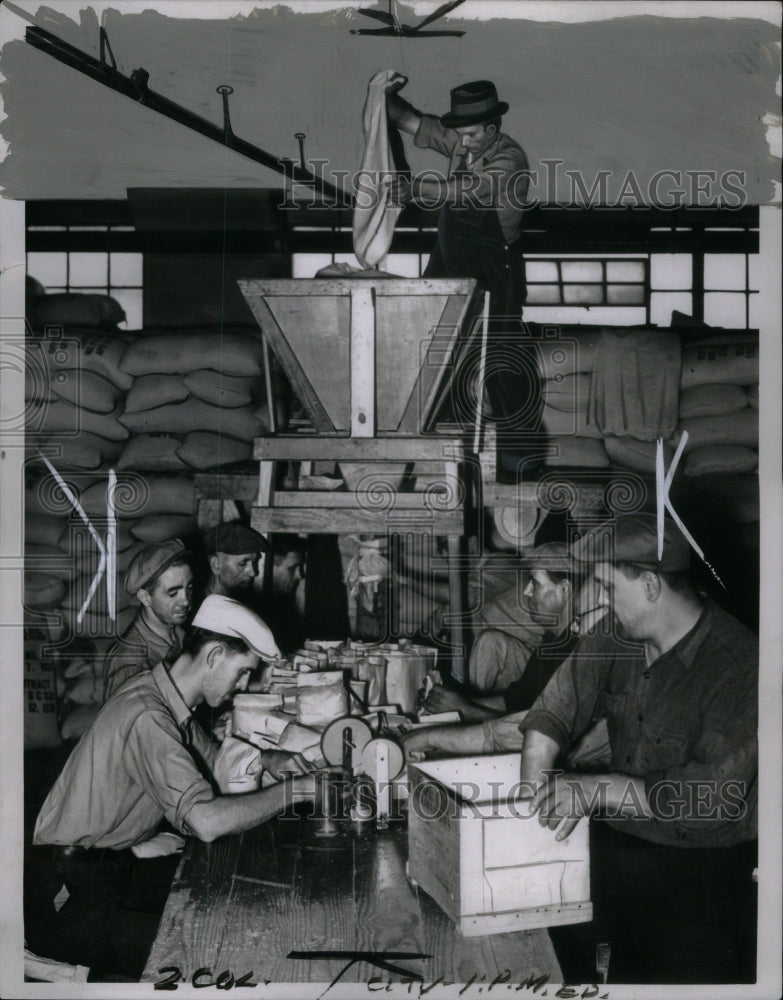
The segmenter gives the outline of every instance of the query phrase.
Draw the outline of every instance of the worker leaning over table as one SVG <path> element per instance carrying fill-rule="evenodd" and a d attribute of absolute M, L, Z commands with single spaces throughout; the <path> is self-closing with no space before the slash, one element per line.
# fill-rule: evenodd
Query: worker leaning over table
<path fill-rule="evenodd" d="M 464 724 L 440 725 L 418 729 L 405 734 L 405 751 L 411 759 L 425 751 L 439 751 L 468 754 L 521 748 L 523 739 L 518 726 L 528 710 L 558 668 L 576 648 L 583 628 L 573 627 L 576 621 L 586 628 L 589 620 L 591 626 L 596 612 L 593 588 L 584 582 L 584 566 L 572 559 L 567 543 L 554 541 L 544 543 L 528 551 L 521 560 L 521 566 L 528 570 L 529 577 L 522 595 L 526 601 L 526 612 L 532 621 L 542 625 L 548 638 L 529 657 L 520 677 L 501 694 L 471 699 L 453 689 L 435 685 L 422 706 L 428 713 L 459 711 Z M 606 750 L 605 726 L 597 726 L 580 751 L 580 759 L 588 749 L 593 760 Z M 477 642 L 485 635 L 489 636 L 488 649 L 501 656 L 517 642 L 511 635 L 490 631 L 478 635 Z"/>
<path fill-rule="evenodd" d="M 55 959 L 89 966 L 94 976 L 109 975 L 138 980 L 153 940 L 165 896 L 154 882 L 171 878 L 173 868 L 138 856 L 156 853 L 154 835 L 164 819 L 180 832 L 208 841 L 252 827 L 280 813 L 291 798 L 313 798 L 313 782 L 295 756 L 258 751 L 262 765 L 278 780 L 287 771 L 296 773 L 291 781 L 241 795 L 221 795 L 216 790 L 222 748 L 193 719 L 193 709 L 202 702 L 214 707 L 244 689 L 260 658 L 273 659 L 279 654 L 270 631 L 256 615 L 232 599 L 213 594 L 202 603 L 184 637 L 182 654 L 170 665 L 163 663 L 128 680 L 105 705 L 73 751 L 40 811 L 32 843 L 57 845 L 57 868 L 70 895 L 53 921 L 47 955 Z"/>
<path fill-rule="evenodd" d="M 551 931 L 567 981 L 595 982 L 597 945 L 611 941 L 609 981 L 636 983 L 730 983 L 754 981 L 756 912 L 753 872 L 757 860 L 758 682 L 758 641 L 752 632 L 695 589 L 689 572 L 690 546 L 674 523 L 666 520 L 660 559 L 655 515 L 624 515 L 586 535 L 573 547 L 574 555 L 592 566 L 601 602 L 612 607 L 620 638 L 643 645 L 639 661 L 573 657 L 560 668 L 521 724 L 524 735 L 521 778 L 536 790 L 530 807 L 562 840 L 584 814 L 595 816 L 590 826 L 592 923 Z M 546 773 L 594 716 L 599 705 L 606 711 L 611 752 L 609 774 Z"/>

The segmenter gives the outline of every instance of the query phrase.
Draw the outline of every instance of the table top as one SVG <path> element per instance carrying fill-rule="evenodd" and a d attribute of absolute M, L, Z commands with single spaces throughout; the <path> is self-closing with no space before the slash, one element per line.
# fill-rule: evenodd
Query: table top
<path fill-rule="evenodd" d="M 386 831 L 342 832 L 335 838 L 316 837 L 317 822 L 303 817 L 279 817 L 252 830 L 207 844 L 191 839 L 178 868 L 142 981 L 160 983 L 167 980 L 188 983 L 202 969 L 197 985 L 208 985 L 226 970 L 237 980 L 252 972 L 252 983 L 331 983 L 338 975 L 341 982 L 366 983 L 408 982 L 412 975 L 428 983 L 503 982 L 513 983 L 545 975 L 555 982 L 562 978 L 547 930 L 538 929 L 471 938 L 463 937 L 439 906 L 406 878 L 407 831 L 403 822 L 393 822 Z M 368 960 L 366 952 L 391 965 L 391 969 Z M 349 952 L 363 952 L 365 959 L 351 963 Z"/>

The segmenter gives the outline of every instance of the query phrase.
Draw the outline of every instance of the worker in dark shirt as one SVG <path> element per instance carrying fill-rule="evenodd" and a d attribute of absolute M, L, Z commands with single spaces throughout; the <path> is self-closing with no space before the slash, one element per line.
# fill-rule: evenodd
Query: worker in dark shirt
<path fill-rule="evenodd" d="M 655 515 L 623 515 L 585 535 L 573 548 L 574 555 L 592 568 L 601 603 L 613 608 L 619 639 L 642 647 L 634 660 L 594 651 L 588 659 L 576 653 L 563 664 L 520 725 L 524 738 L 521 777 L 531 799 L 531 811 L 563 841 L 582 817 L 590 815 L 592 923 L 560 929 L 552 935 L 567 981 L 596 982 L 596 955 L 610 942 L 609 983 L 734 983 L 755 981 L 756 923 L 753 872 L 757 859 L 758 684 L 758 642 L 751 631 L 694 589 L 689 573 L 690 547 L 674 521 L 664 521 L 661 551 Z M 552 767 L 598 712 L 606 713 L 611 760 L 604 773 L 553 772 Z"/>
<path fill-rule="evenodd" d="M 575 617 L 575 595 L 580 589 L 580 564 L 575 564 L 565 543 L 549 542 L 535 548 L 522 561 L 531 574 L 524 591 L 533 618 L 545 627 L 552 638 L 532 654 L 521 678 L 510 685 L 504 694 L 475 699 L 470 699 L 456 691 L 440 685 L 434 687 L 423 704 L 424 711 L 434 713 L 458 710 L 464 721 L 480 723 L 476 725 L 441 725 L 419 729 L 405 735 L 405 748 L 409 756 L 432 750 L 454 753 L 469 753 L 522 748 L 519 722 L 560 666 L 574 650 L 579 638 L 569 627 Z"/>
<path fill-rule="evenodd" d="M 520 565 L 530 575 L 522 592 L 530 620 L 544 628 L 546 638 L 530 656 L 520 677 L 509 685 L 503 693 L 471 698 L 454 689 L 439 685 L 434 686 L 423 705 L 425 710 L 431 713 L 458 710 L 465 721 L 478 721 L 529 708 L 557 668 L 573 649 L 577 639 L 569 627 L 577 612 L 576 603 L 581 584 L 579 564 L 574 564 L 567 545 L 561 542 L 549 542 L 531 549 L 522 559 Z M 506 644 L 516 641 L 504 632 L 497 636 L 495 643 Z M 476 644 L 489 634 L 492 639 L 494 631 L 488 629 L 477 637 Z"/>

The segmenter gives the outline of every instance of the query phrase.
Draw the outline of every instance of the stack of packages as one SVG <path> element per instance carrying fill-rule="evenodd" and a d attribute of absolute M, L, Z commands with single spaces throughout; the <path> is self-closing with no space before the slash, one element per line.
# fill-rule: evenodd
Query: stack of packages
<path fill-rule="evenodd" d="M 684 430 L 689 434 L 678 473 L 690 478 L 711 475 L 754 473 L 758 463 L 758 336 L 720 333 L 696 340 L 690 339 L 682 345 L 680 388 L 676 431 L 664 442 L 664 459 L 667 469 Z M 567 337 L 541 343 L 544 407 L 541 421 L 552 453 L 546 460 L 546 465 L 591 468 L 614 466 L 654 475 L 656 441 L 638 439 L 630 434 L 618 436 L 603 432 L 588 416 L 588 404 L 601 350 L 603 330 L 570 330 Z"/>
<path fill-rule="evenodd" d="M 415 709 L 416 695 L 430 670 L 435 669 L 437 650 L 403 641 L 399 644 L 368 644 L 353 642 L 307 640 L 303 649 L 282 663 L 269 666 L 265 671 L 260 692 L 235 695 L 228 735 L 247 740 L 264 749 L 278 749 L 300 753 L 313 764 L 322 766 L 320 734 L 335 719 L 351 714 L 375 723 L 381 710 L 386 713 L 387 723 L 403 722 L 403 716 L 394 713 L 412 713 Z"/>

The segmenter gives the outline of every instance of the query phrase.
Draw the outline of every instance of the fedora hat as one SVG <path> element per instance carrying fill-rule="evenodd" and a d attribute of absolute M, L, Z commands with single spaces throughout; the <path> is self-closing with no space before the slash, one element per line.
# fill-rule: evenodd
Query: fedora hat
<path fill-rule="evenodd" d="M 441 125 L 448 128 L 454 128 L 482 123 L 501 116 L 508 111 L 509 105 L 505 102 L 499 101 L 495 85 L 491 81 L 481 80 L 463 84 L 451 90 L 451 111 L 440 118 Z"/>

